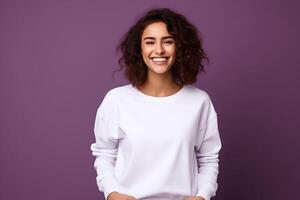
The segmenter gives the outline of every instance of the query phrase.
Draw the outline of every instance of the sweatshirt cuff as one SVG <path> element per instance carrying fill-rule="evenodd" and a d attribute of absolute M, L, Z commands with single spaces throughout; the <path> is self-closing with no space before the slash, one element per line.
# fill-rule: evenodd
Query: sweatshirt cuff
<path fill-rule="evenodd" d="M 204 198 L 206 200 L 210 200 L 212 196 L 211 192 L 210 192 L 207 190 L 199 189 L 196 195 L 196 196 L 200 196 Z"/>
<path fill-rule="evenodd" d="M 101 183 L 102 188 L 99 190 L 102 190 L 104 194 L 105 198 L 106 200 L 107 198 L 110 193 L 116 191 L 114 192 L 119 192 L 119 187 L 115 179 L 105 179 L 107 180 L 103 180 Z"/>

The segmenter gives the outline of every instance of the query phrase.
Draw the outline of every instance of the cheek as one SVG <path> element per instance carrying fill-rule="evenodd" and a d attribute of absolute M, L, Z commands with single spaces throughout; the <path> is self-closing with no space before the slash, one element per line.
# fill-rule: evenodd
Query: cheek
<path fill-rule="evenodd" d="M 149 58 L 148 57 L 151 53 L 151 49 L 149 48 L 143 48 L 142 53 L 145 58 Z"/>
<path fill-rule="evenodd" d="M 143 47 L 143 50 L 146 55 L 148 53 L 151 52 L 151 47 Z"/>
<path fill-rule="evenodd" d="M 176 50 L 175 46 L 170 47 L 168 49 L 168 53 L 175 56 L 176 52 L 175 50 Z"/>
<path fill-rule="evenodd" d="M 142 57 L 144 61 L 144 62 L 148 62 L 149 52 L 146 48 L 143 48 L 142 51 Z"/>

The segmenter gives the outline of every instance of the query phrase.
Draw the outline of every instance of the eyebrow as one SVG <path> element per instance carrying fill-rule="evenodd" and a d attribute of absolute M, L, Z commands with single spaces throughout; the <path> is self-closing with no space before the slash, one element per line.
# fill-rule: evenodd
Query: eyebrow
<path fill-rule="evenodd" d="M 166 36 L 161 38 L 164 40 L 165 39 L 170 39 L 168 38 L 174 39 L 174 37 L 172 36 Z M 145 37 L 144 40 L 148 39 L 155 40 L 155 37 Z"/>

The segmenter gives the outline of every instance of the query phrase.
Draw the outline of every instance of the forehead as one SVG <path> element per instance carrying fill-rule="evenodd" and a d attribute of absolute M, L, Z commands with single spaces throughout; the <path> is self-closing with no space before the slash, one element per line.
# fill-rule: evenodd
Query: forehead
<path fill-rule="evenodd" d="M 161 38 L 162 37 L 170 36 L 172 35 L 168 32 L 166 24 L 163 22 L 154 22 L 146 27 L 143 32 L 142 37 L 142 38 L 149 37 Z"/>

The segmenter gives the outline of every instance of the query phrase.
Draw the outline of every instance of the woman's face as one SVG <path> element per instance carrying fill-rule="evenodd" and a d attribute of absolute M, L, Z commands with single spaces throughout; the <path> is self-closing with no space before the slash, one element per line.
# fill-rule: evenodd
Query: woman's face
<path fill-rule="evenodd" d="M 149 25 L 145 28 L 141 38 L 141 47 L 143 59 L 145 63 L 148 67 L 148 69 L 157 74 L 163 74 L 169 71 L 175 60 L 175 40 L 173 36 L 168 33 L 167 29 L 166 24 L 162 22 L 156 22 Z"/>

